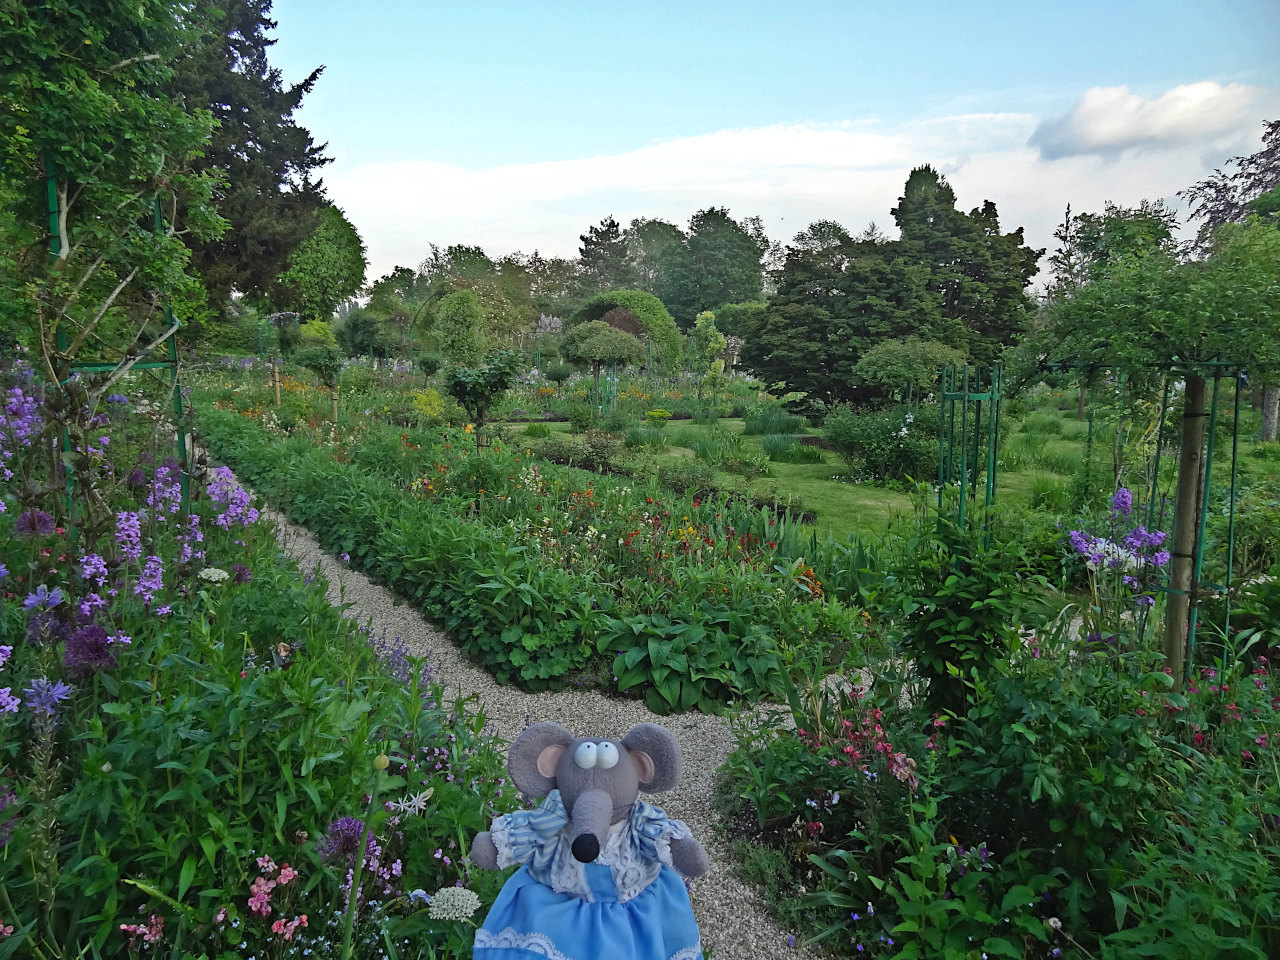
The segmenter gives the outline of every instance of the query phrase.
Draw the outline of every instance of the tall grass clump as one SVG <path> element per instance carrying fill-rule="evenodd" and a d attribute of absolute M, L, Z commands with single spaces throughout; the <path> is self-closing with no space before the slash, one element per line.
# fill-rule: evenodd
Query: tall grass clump
<path fill-rule="evenodd" d="M 1050 413 L 1038 411 L 1030 414 L 1021 422 L 1020 431 L 1025 434 L 1033 434 L 1057 436 L 1062 434 L 1063 426 L 1061 418 Z"/>
<path fill-rule="evenodd" d="M 781 463 L 804 464 L 823 463 L 823 454 L 820 448 L 799 443 L 794 437 L 782 434 L 769 434 L 761 437 L 759 443 L 762 452 L 772 461 Z"/>
<path fill-rule="evenodd" d="M 789 413 L 778 407 L 770 407 L 749 416 L 744 421 L 744 435 L 793 434 L 803 432 L 808 424 L 804 417 Z"/>

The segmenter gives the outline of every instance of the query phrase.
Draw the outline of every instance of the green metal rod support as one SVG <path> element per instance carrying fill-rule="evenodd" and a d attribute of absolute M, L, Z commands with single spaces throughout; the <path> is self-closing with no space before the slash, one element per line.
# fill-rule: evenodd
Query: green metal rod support
<path fill-rule="evenodd" d="M 1192 601 L 1187 638 L 1187 662 L 1191 662 L 1193 653 L 1198 622 L 1199 604 L 1198 594 L 1201 583 L 1205 536 L 1216 434 L 1221 374 L 1215 371 L 1213 383 L 1207 450 L 1202 475 L 1203 479 L 1197 537 L 1191 584 Z"/>

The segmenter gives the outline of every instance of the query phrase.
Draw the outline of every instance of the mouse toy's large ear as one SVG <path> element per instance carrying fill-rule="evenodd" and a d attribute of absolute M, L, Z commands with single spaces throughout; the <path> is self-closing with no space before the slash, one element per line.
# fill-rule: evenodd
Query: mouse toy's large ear
<path fill-rule="evenodd" d="M 622 741 L 636 765 L 641 790 L 648 793 L 658 793 L 672 789 L 681 779 L 683 766 L 681 750 L 677 738 L 667 728 L 651 723 L 641 723 L 632 728 Z"/>
<path fill-rule="evenodd" d="M 555 770 L 565 749 L 575 738 L 566 728 L 554 723 L 542 722 L 528 727 L 511 746 L 508 762 L 508 770 L 517 789 L 527 798 L 536 798 L 544 796 L 556 787 Z"/>

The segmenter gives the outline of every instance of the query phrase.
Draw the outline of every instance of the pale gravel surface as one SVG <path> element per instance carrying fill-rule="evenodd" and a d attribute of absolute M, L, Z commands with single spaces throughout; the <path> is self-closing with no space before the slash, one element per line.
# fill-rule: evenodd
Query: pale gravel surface
<path fill-rule="evenodd" d="M 660 723 L 672 730 L 680 740 L 685 762 L 684 778 L 674 791 L 653 797 L 671 816 L 685 821 L 707 848 L 711 863 L 709 874 L 692 882 L 692 901 L 704 945 L 713 960 L 750 960 L 803 953 L 787 947 L 788 935 L 769 918 L 760 897 L 735 876 L 728 851 L 713 838 L 713 784 L 715 772 L 732 747 L 732 737 L 725 719 L 694 713 L 665 717 L 652 714 L 642 702 L 614 700 L 592 691 L 526 693 L 511 685 L 499 685 L 486 671 L 471 664 L 451 640 L 408 604 L 396 604 L 394 595 L 322 550 L 310 532 L 269 509 L 263 513 L 277 525 L 282 546 L 305 572 L 318 566 L 330 585 L 330 601 L 352 604 L 348 614 L 362 623 L 371 621 L 375 635 L 401 636 L 410 652 L 430 658 L 436 679 L 448 689 L 476 695 L 497 735 L 509 743 L 524 729 L 527 720 L 558 722 L 578 735 L 594 734 L 621 737 L 632 725 L 646 720 Z"/>

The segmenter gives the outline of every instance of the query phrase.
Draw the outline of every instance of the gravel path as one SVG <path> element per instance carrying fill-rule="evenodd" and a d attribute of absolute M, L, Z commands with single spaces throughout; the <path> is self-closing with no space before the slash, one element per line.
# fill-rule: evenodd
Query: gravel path
<path fill-rule="evenodd" d="M 654 798 L 671 816 L 685 821 L 710 853 L 710 873 L 692 883 L 692 902 L 704 944 L 713 960 L 753 960 L 796 952 L 787 947 L 788 935 L 768 917 L 759 896 L 734 876 L 727 849 L 714 842 L 713 777 L 734 743 L 725 719 L 693 713 L 662 718 L 650 712 L 642 702 L 614 700 L 592 691 L 526 693 L 511 685 L 498 685 L 486 671 L 472 665 L 450 639 L 407 604 L 396 605 L 394 594 L 326 554 L 308 530 L 292 524 L 275 511 L 263 511 L 277 525 L 282 546 L 304 571 L 319 566 L 330 585 L 330 601 L 352 603 L 349 615 L 363 623 L 371 619 L 376 635 L 401 636 L 411 652 L 430 657 L 436 679 L 446 687 L 477 695 L 498 735 L 510 743 L 525 727 L 526 719 L 556 721 L 578 735 L 592 733 L 620 737 L 637 722 L 652 721 L 665 725 L 679 737 L 685 761 L 684 779 L 675 790 Z"/>

